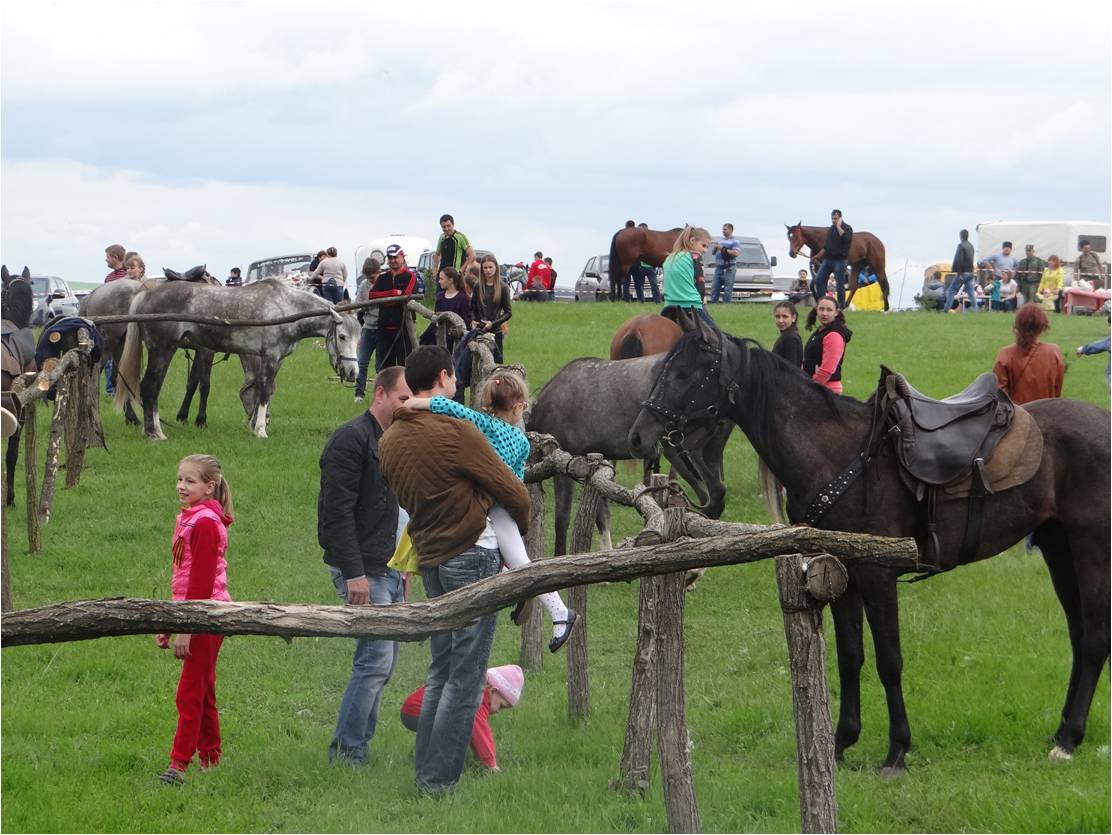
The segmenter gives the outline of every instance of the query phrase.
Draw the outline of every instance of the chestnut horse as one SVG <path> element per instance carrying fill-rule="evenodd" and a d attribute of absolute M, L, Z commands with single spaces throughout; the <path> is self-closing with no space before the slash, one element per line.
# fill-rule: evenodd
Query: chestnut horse
<path fill-rule="evenodd" d="M 852 298 L 858 287 L 858 277 L 863 267 L 868 266 L 876 276 L 882 290 L 885 311 L 889 311 L 889 284 L 885 268 L 885 248 L 882 242 L 874 235 L 868 232 L 855 232 L 852 237 L 847 263 L 849 269 L 847 305 L 851 302 Z M 801 221 L 794 226 L 786 225 L 790 257 L 795 258 L 804 246 L 810 247 L 810 262 L 821 261 L 827 232 L 827 227 L 802 226 Z"/>
<path fill-rule="evenodd" d="M 665 260 L 670 253 L 681 230 L 679 227 L 666 231 L 660 231 L 637 227 L 627 227 L 618 231 L 612 238 L 609 257 L 610 296 L 612 301 L 620 297 L 620 289 L 625 277 L 636 262 L 641 261 L 656 267 L 662 267 Z"/>
<path fill-rule="evenodd" d="M 657 314 L 644 314 L 633 317 L 622 324 L 612 339 L 609 358 L 613 360 L 628 359 L 666 352 L 679 340 L 683 333 L 682 329 L 672 320 Z"/>

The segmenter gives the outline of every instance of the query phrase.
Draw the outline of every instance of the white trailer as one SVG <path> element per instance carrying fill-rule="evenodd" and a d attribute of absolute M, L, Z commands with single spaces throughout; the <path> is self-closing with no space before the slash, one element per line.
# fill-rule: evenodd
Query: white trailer
<path fill-rule="evenodd" d="M 1004 241 L 1010 241 L 1013 245 L 1012 255 L 1018 260 L 1024 257 L 1026 244 L 1034 244 L 1036 256 L 1045 260 L 1051 255 L 1057 255 L 1061 260 L 1065 269 L 1067 280 L 1072 281 L 1074 267 L 1080 248 L 1080 241 L 1087 239 L 1107 270 L 1109 259 L 1109 240 L 1112 235 L 1112 225 L 1106 222 L 1080 221 L 997 221 L 977 224 L 976 258 L 978 262 L 1000 250 Z"/>

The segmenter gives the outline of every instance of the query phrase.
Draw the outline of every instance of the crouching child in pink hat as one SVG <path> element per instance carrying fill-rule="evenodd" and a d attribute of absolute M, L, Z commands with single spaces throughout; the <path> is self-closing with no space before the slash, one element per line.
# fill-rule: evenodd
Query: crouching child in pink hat
<path fill-rule="evenodd" d="M 486 682 L 481 703 L 476 712 L 472 728 L 470 743 L 471 750 L 483 766 L 491 772 L 500 771 L 497 761 L 495 743 L 488 718 L 505 708 L 512 708 L 520 698 L 524 683 L 524 675 L 521 667 L 511 664 L 487 669 L 485 677 Z M 401 719 L 403 726 L 416 733 L 425 690 L 425 686 L 421 686 L 407 697 L 401 708 Z"/>

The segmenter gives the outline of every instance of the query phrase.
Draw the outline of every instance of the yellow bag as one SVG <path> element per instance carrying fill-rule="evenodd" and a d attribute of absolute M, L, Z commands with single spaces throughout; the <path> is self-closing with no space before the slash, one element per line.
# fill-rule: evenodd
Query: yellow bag
<path fill-rule="evenodd" d="M 419 573 L 419 558 L 406 527 L 398 543 L 393 555 L 388 563 L 388 567 L 403 573 Z"/>

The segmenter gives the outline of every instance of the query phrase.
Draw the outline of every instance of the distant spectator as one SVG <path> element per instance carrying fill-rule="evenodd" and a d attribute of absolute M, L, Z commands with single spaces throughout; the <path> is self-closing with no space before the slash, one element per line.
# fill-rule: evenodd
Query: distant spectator
<path fill-rule="evenodd" d="M 357 352 L 358 371 L 354 394 L 354 402 L 359 403 L 364 401 L 366 385 L 371 357 L 375 354 L 378 335 L 379 307 L 375 306 L 361 309 L 357 314 L 361 324 L 360 337 Z M 371 291 L 381 271 L 381 263 L 377 258 L 369 257 L 364 260 L 359 283 L 357 288 L 356 303 L 369 301 Z"/>
<path fill-rule="evenodd" d="M 1004 241 L 1000 252 L 992 254 L 980 262 L 979 266 L 989 270 L 990 274 L 985 283 L 988 283 L 997 278 L 1002 281 L 1015 275 L 1017 264 L 1016 260 L 1012 255 L 1012 241 Z"/>
<path fill-rule="evenodd" d="M 467 291 L 469 297 L 473 299 L 481 277 L 481 268 L 478 262 L 473 261 L 464 269 L 463 274 L 464 281 Z"/>
<path fill-rule="evenodd" d="M 549 267 L 548 290 L 550 297 L 554 295 L 554 290 L 557 279 L 557 272 L 553 266 L 553 259 L 550 257 L 545 257 L 544 260 Z"/>
<path fill-rule="evenodd" d="M 496 346 L 494 354 L 495 361 L 500 365 L 504 360 L 503 342 L 504 338 L 503 326 L 512 316 L 511 291 L 507 284 L 500 278 L 497 260 L 494 255 L 488 253 L 481 260 L 481 278 L 471 299 L 473 327 L 484 333 L 490 333 L 494 335 Z"/>
<path fill-rule="evenodd" d="M 405 302 L 391 302 L 379 306 L 379 319 L 376 352 L 376 370 L 396 365 L 404 365 L 406 357 L 416 346 L 410 345 L 404 318 L 415 315 L 405 310 Z M 390 244 L 386 250 L 387 262 L 389 269 L 378 276 L 369 295 L 369 299 L 384 298 L 414 294 L 418 286 L 418 275 L 406 264 L 406 254 L 399 244 Z"/>
<path fill-rule="evenodd" d="M 1112 348 L 1111 341 L 1109 336 L 1105 336 L 1104 338 L 1087 344 L 1076 349 L 1077 356 L 1093 355 L 1104 352 L 1109 353 Z M 1112 383 L 1112 357 L 1110 357 L 1109 362 L 1106 366 L 1106 384 Z"/>
<path fill-rule="evenodd" d="M 794 367 L 801 368 L 803 364 L 803 345 L 797 326 L 798 314 L 794 304 L 789 301 L 781 301 L 774 306 L 773 316 L 779 335 L 772 349 L 772 353 L 782 358 Z"/>
<path fill-rule="evenodd" d="M 712 251 L 715 256 L 715 270 L 708 304 L 719 304 L 719 296 L 722 295 L 722 301 L 728 303 L 732 301 L 737 258 L 740 253 L 740 244 L 734 237 L 734 226 L 730 223 L 724 223 L 722 229 L 722 238 L 715 242 L 712 247 Z"/>
<path fill-rule="evenodd" d="M 347 279 L 346 265 L 338 255 L 337 247 L 329 247 L 326 252 L 326 257 L 320 260 L 316 268 L 312 271 L 310 278 L 315 284 L 319 278 L 322 297 L 334 304 L 340 303 L 343 298 L 343 292 Z"/>
<path fill-rule="evenodd" d="M 1007 393 L 1016 404 L 1023 404 L 1038 399 L 1061 396 L 1065 367 L 1061 350 L 1056 344 L 1040 342 L 1039 337 L 1049 329 L 1050 325 L 1045 311 L 1037 303 L 1028 303 L 1019 308 L 1014 321 L 1015 344 L 1002 348 L 997 355 L 993 370 L 1000 388 Z"/>
<path fill-rule="evenodd" d="M 454 312 L 463 320 L 465 331 L 471 329 L 471 301 L 467 294 L 463 278 L 459 271 L 449 266 L 441 269 L 438 275 L 439 288 L 436 295 L 435 312 Z M 437 345 L 437 326 L 431 322 L 419 339 L 420 345 Z M 454 352 L 456 340 L 449 336 L 446 347 L 449 352 Z"/>
<path fill-rule="evenodd" d="M 1060 259 L 1057 255 L 1049 255 L 1047 267 L 1043 272 L 1037 291 L 1038 298 L 1046 311 L 1055 311 L 1060 310 L 1060 297 L 1064 284 L 1064 272 Z"/>
<path fill-rule="evenodd" d="M 959 243 L 952 262 L 951 270 L 954 274 L 946 288 L 942 310 L 949 312 L 953 309 L 953 304 L 960 289 L 964 289 L 967 298 L 975 298 L 974 253 L 973 245 L 969 241 L 969 231 L 963 228 L 959 233 Z"/>
<path fill-rule="evenodd" d="M 807 298 L 811 296 L 809 274 L 806 269 L 799 269 L 797 278 L 793 280 L 788 292 L 788 300 L 794 304 L 804 303 Z"/>
<path fill-rule="evenodd" d="M 537 251 L 527 273 L 524 298 L 538 300 L 545 300 L 551 284 L 551 263 L 545 260 L 542 251 Z"/>
<path fill-rule="evenodd" d="M 1033 244 L 1025 244 L 1025 257 L 1016 263 L 1016 278 L 1024 303 L 1036 300 L 1037 290 L 1043 271 L 1046 267 L 1046 262 L 1035 254 L 1035 248 Z"/>
<path fill-rule="evenodd" d="M 145 277 L 145 264 L 141 256 L 137 253 L 130 253 L 125 261 L 125 265 L 126 277 L 133 280 L 142 281 Z"/>
<path fill-rule="evenodd" d="M 812 285 L 814 296 L 817 302 L 823 297 L 828 277 L 833 275 L 836 283 L 836 292 L 839 311 L 845 308 L 846 266 L 853 234 L 853 228 L 843 221 L 842 213 L 838 208 L 831 211 L 831 225 L 828 229 L 823 250 L 823 258 Z"/>
<path fill-rule="evenodd" d="M 327 257 L 327 252 L 324 250 L 320 250 L 310 262 L 308 269 L 310 273 L 314 272 L 319 265 L 320 261 Z"/>
<path fill-rule="evenodd" d="M 232 267 L 225 282 L 225 286 L 232 287 L 238 287 L 243 285 L 243 281 L 240 267 Z"/>
<path fill-rule="evenodd" d="M 1013 312 L 1017 310 L 1017 297 L 1019 286 L 1015 278 L 1011 278 L 1000 283 L 1000 292 L 999 307 L 993 307 L 996 309 L 1007 312 Z"/>
<path fill-rule="evenodd" d="M 1080 280 L 1086 280 L 1090 282 L 1094 291 L 1105 287 L 1105 276 L 1106 268 L 1102 264 L 1098 255 L 1092 251 L 1091 241 L 1083 239 L 1080 243 L 1080 252 L 1077 259 L 1075 270 L 1075 283 Z"/>
<path fill-rule="evenodd" d="M 804 348 L 803 361 L 803 370 L 812 380 L 837 394 L 842 394 L 842 366 L 847 345 L 853 334 L 847 327 L 843 311 L 839 309 L 835 300 L 826 296 L 817 300 L 816 306 L 808 313 L 807 330 L 819 327 L 810 338 Z"/>
<path fill-rule="evenodd" d="M 126 272 L 125 263 L 127 251 L 122 245 L 114 244 L 105 249 L 106 256 L 105 261 L 110 271 L 104 279 L 104 283 L 109 283 L 126 277 Z"/>
<path fill-rule="evenodd" d="M 458 270 L 463 270 L 475 260 L 475 253 L 466 235 L 456 229 L 452 215 L 444 213 L 440 218 L 442 233 L 438 239 L 436 248 L 432 260 L 432 275 L 439 275 L 441 265 L 450 266 Z"/>

